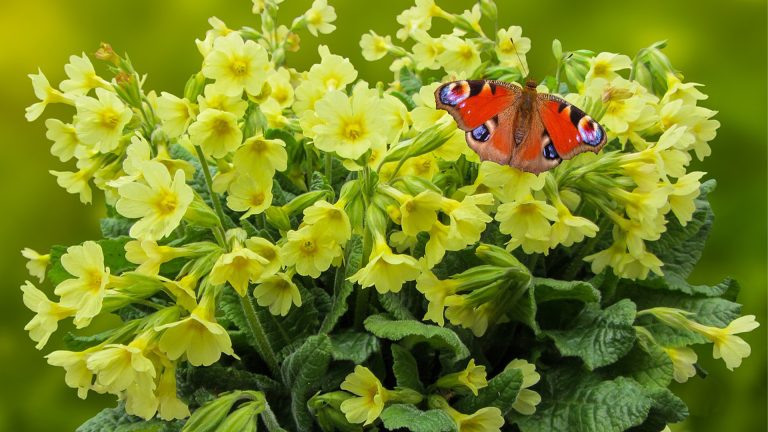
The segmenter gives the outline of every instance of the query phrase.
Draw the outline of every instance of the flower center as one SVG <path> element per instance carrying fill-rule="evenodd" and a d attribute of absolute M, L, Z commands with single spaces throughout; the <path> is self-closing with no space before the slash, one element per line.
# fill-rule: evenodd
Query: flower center
<path fill-rule="evenodd" d="M 315 242 L 310 239 L 306 239 L 308 240 L 304 240 L 301 246 L 302 251 L 306 254 L 309 255 L 314 253 L 316 249 L 316 245 Z"/>
<path fill-rule="evenodd" d="M 353 121 L 346 124 L 344 131 L 344 136 L 350 140 L 355 141 L 361 137 L 363 133 L 363 128 L 359 121 Z"/>
<path fill-rule="evenodd" d="M 240 77 L 244 76 L 248 74 L 248 64 L 244 60 L 240 59 L 236 59 L 230 64 L 230 68 L 232 72 L 235 76 Z"/>
<path fill-rule="evenodd" d="M 111 129 L 115 129 L 119 122 L 119 117 L 118 113 L 114 110 L 109 108 L 102 111 L 100 120 L 101 124 L 104 128 Z"/>
<path fill-rule="evenodd" d="M 177 197 L 175 193 L 169 190 L 162 190 L 158 195 L 155 204 L 155 208 L 161 216 L 167 216 L 173 213 L 176 209 L 178 205 L 178 201 Z"/>
<path fill-rule="evenodd" d="M 323 22 L 322 14 L 318 11 L 314 10 L 310 10 L 307 14 L 307 21 L 311 24 L 316 26 L 322 24 Z"/>
<path fill-rule="evenodd" d="M 252 207 L 257 207 L 263 204 L 265 198 L 263 193 L 256 193 L 251 196 L 250 203 Z"/>
<path fill-rule="evenodd" d="M 218 118 L 214 120 L 212 127 L 213 131 L 218 135 L 227 135 L 230 131 L 230 124 L 223 118 Z"/>
<path fill-rule="evenodd" d="M 102 277 L 102 273 L 97 269 L 89 269 L 86 276 L 87 284 L 89 288 L 92 292 L 98 292 L 101 288 Z"/>
<path fill-rule="evenodd" d="M 473 58 L 474 53 L 471 46 L 467 45 L 463 45 L 459 50 L 459 56 L 465 60 L 469 61 Z"/>
<path fill-rule="evenodd" d="M 596 77 L 606 77 L 609 71 L 609 66 L 607 63 L 599 62 L 593 66 L 593 76 Z"/>

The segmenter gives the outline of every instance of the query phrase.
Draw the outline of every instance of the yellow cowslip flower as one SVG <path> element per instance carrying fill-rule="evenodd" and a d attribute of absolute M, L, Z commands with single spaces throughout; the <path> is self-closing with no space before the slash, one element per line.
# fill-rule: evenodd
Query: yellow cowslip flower
<path fill-rule="evenodd" d="M 59 86 L 64 93 L 79 96 L 86 95 L 91 89 L 100 88 L 110 89 L 112 84 L 97 75 L 91 62 L 84 52 L 80 57 L 73 55 L 69 57 L 69 63 L 63 66 L 68 79 L 61 82 Z"/>
<path fill-rule="evenodd" d="M 350 398 L 342 402 L 340 406 L 341 411 L 345 414 L 347 421 L 354 424 L 361 423 L 365 426 L 370 424 L 380 416 L 385 404 L 389 398 L 389 394 L 388 390 L 384 388 L 376 376 L 367 368 L 358 364 L 352 373 L 346 376 L 339 388 L 359 396 Z"/>
<path fill-rule="evenodd" d="M 619 269 L 623 264 L 627 255 L 627 246 L 625 240 L 619 239 L 613 243 L 606 249 L 585 257 L 583 261 L 590 262 L 593 273 L 598 274 L 602 272 L 606 267 L 610 267 L 614 269 Z"/>
<path fill-rule="evenodd" d="M 624 204 L 627 215 L 631 218 L 643 223 L 646 221 L 652 221 L 656 219 L 662 207 L 667 203 L 670 190 L 670 188 L 663 184 L 657 184 L 657 187 L 648 191 L 644 191 L 636 189 L 630 192 L 620 188 L 614 188 L 609 190 L 611 197 L 620 203 Z"/>
<path fill-rule="evenodd" d="M 438 387 L 450 389 L 460 387 L 465 387 L 471 391 L 476 397 L 478 394 L 478 390 L 482 388 L 487 387 L 488 383 L 486 377 L 486 373 L 485 366 L 477 366 L 474 359 L 471 359 L 464 370 L 446 375 L 438 379 L 435 385 Z"/>
<path fill-rule="evenodd" d="M 307 225 L 298 230 L 292 230 L 287 233 L 287 241 L 283 245 L 280 252 L 281 259 L 286 266 L 295 266 L 297 274 L 317 278 L 324 271 L 328 269 L 335 258 L 341 254 L 341 248 L 331 235 L 320 225 Z"/>
<path fill-rule="evenodd" d="M 328 232 L 328 235 L 332 237 L 338 244 L 343 245 L 351 238 L 351 225 L 349 218 L 343 207 L 344 202 L 342 201 L 335 204 L 331 204 L 324 200 L 320 200 L 313 203 L 313 205 L 306 208 L 303 212 L 304 216 L 303 223 L 309 225 L 318 225 Z"/>
<path fill-rule="evenodd" d="M 426 190 L 415 196 L 401 194 L 400 208 L 401 218 L 400 224 L 404 233 L 410 236 L 415 236 L 420 232 L 425 231 L 429 231 L 437 220 L 437 212 L 441 209 L 443 196 L 431 190 Z"/>
<path fill-rule="evenodd" d="M 267 122 L 267 127 L 274 129 L 285 129 L 290 124 L 292 120 L 285 116 L 283 112 L 283 108 L 273 99 L 269 98 L 259 106 L 260 110 Z"/>
<path fill-rule="evenodd" d="M 33 89 L 35 96 L 41 100 L 26 108 L 25 118 L 29 121 L 33 121 L 40 117 L 48 104 L 55 103 L 65 103 L 70 105 L 74 105 L 74 101 L 68 96 L 53 88 L 41 70 L 39 69 L 37 74 L 29 74 L 28 76 L 32 82 Z"/>
<path fill-rule="evenodd" d="M 415 64 L 418 69 L 430 69 L 435 70 L 441 68 L 438 59 L 439 55 L 445 50 L 442 39 L 438 38 L 433 38 L 424 30 L 417 29 L 412 32 L 411 36 L 416 42 L 412 48 Z"/>
<path fill-rule="evenodd" d="M 207 30 L 203 40 L 196 39 L 195 42 L 199 52 L 205 58 L 213 50 L 215 41 L 219 38 L 234 32 L 234 30 L 230 29 L 223 21 L 216 17 L 210 17 L 208 22 L 211 26 L 211 29 Z"/>
<path fill-rule="evenodd" d="M 221 90 L 217 85 L 210 84 L 205 86 L 203 95 L 198 96 L 197 101 L 200 113 L 209 109 L 214 109 L 231 113 L 238 119 L 243 117 L 247 109 L 248 103 L 242 99 L 241 95 L 228 95 Z"/>
<path fill-rule="evenodd" d="M 327 0 L 314 0 L 311 7 L 303 16 L 303 18 L 306 22 L 307 28 L 312 35 L 317 37 L 318 33 L 327 34 L 333 32 L 337 27 L 331 24 L 337 18 L 334 7 L 328 5 Z"/>
<path fill-rule="evenodd" d="M 697 355 L 693 349 L 686 347 L 663 347 L 664 350 L 671 360 L 673 365 L 673 375 L 675 380 L 679 383 L 685 383 L 690 378 L 696 375 L 696 369 L 694 366 L 697 361 Z"/>
<path fill-rule="evenodd" d="M 721 124 L 716 120 L 711 119 L 717 112 L 705 108 L 687 104 L 682 99 L 678 99 L 661 106 L 659 125 L 665 130 L 675 125 L 685 125 L 694 138 L 694 141 L 685 150 L 693 150 L 700 161 L 711 154 L 711 150 L 708 143 L 716 136 L 716 131 Z"/>
<path fill-rule="evenodd" d="M 611 80 L 619 76 L 616 72 L 620 70 L 629 69 L 632 67 L 632 61 L 628 56 L 624 55 L 607 52 L 602 52 L 590 59 L 590 68 L 585 78 L 585 83 L 596 78 L 604 78 L 608 80 Z"/>
<path fill-rule="evenodd" d="M 227 206 L 233 210 L 240 212 L 245 212 L 241 217 L 242 220 L 252 215 L 261 213 L 271 206 L 273 197 L 272 192 L 272 179 L 259 171 L 252 171 L 250 174 L 240 173 L 229 186 L 227 200 Z M 258 178 L 253 178 L 254 174 Z"/>
<path fill-rule="evenodd" d="M 695 331 L 699 332 L 713 343 L 713 358 L 718 359 L 722 358 L 729 370 L 733 370 L 741 365 L 742 359 L 748 357 L 751 353 L 751 348 L 749 344 L 740 337 L 734 334 L 749 332 L 760 326 L 753 315 L 747 315 L 735 319 L 724 328 L 719 328 L 702 325 L 696 322 L 690 321 L 690 328 Z"/>
<path fill-rule="evenodd" d="M 285 0 L 252 0 L 253 5 L 252 8 L 252 13 L 257 14 L 261 14 L 266 8 L 268 3 L 276 6 Z"/>
<path fill-rule="evenodd" d="M 376 89 L 368 89 L 366 85 L 359 85 L 354 88 L 351 98 L 339 91 L 330 91 L 315 104 L 315 112 L 319 122 L 311 128 L 314 135 L 314 145 L 319 149 L 326 152 L 334 152 L 343 158 L 356 159 L 360 157 L 372 147 L 379 145 L 386 140 L 387 132 L 384 124 L 380 119 L 378 106 L 379 100 Z"/>
<path fill-rule="evenodd" d="M 389 94 L 383 94 L 379 103 L 380 115 L 384 124 L 384 128 L 388 131 L 387 138 L 387 142 L 392 143 L 397 143 L 400 139 L 409 129 L 411 122 L 410 115 L 406 106 L 397 98 Z M 383 157 L 387 147 L 383 147 L 384 152 L 381 152 L 381 157 Z"/>
<path fill-rule="evenodd" d="M 442 211 L 448 216 L 450 221 L 449 230 L 449 237 L 453 240 L 459 242 L 463 242 L 464 246 L 472 244 L 478 241 L 487 224 L 493 220 L 480 206 L 489 207 L 495 202 L 491 193 L 482 193 L 480 194 L 465 196 L 461 202 L 449 199 L 443 199 Z"/>
<path fill-rule="evenodd" d="M 405 282 L 415 280 L 421 272 L 417 260 L 409 255 L 399 254 L 394 254 L 383 237 L 377 236 L 366 266 L 347 279 L 351 281 L 358 283 L 364 288 L 375 286 L 377 291 L 382 294 L 389 292 L 399 292 Z"/>
<path fill-rule="evenodd" d="M 429 152 L 415 157 L 408 158 L 403 164 L 398 174 L 401 176 L 407 176 L 409 175 L 423 178 L 430 181 L 439 171 L 438 161 L 433 152 Z"/>
<path fill-rule="evenodd" d="M 260 306 L 269 307 L 270 314 L 285 316 L 289 311 L 292 305 L 299 307 L 302 305 L 301 295 L 297 287 L 286 273 L 278 273 L 266 278 L 262 278 L 260 282 L 254 289 L 253 294 Z"/>
<path fill-rule="evenodd" d="M 66 124 L 57 119 L 50 118 L 45 120 L 45 125 L 47 129 L 46 136 L 48 139 L 54 142 L 51 148 L 51 154 L 57 157 L 63 162 L 70 160 L 82 145 L 78 139 L 75 127 L 71 124 Z"/>
<path fill-rule="evenodd" d="M 162 122 L 163 129 L 171 138 L 175 138 L 186 132 L 187 128 L 196 115 L 195 110 L 191 103 L 187 99 L 178 97 L 168 92 L 162 92 L 160 97 L 157 100 L 157 106 L 156 113 Z"/>
<path fill-rule="evenodd" d="M 522 37 L 522 28 L 519 26 L 512 26 L 507 29 L 502 29 L 498 30 L 497 34 L 495 51 L 501 66 L 512 67 L 523 73 L 528 71 L 527 61 L 525 55 L 530 51 L 531 45 L 530 39 L 526 37 Z"/>
<path fill-rule="evenodd" d="M 442 260 L 446 251 L 454 251 L 462 249 L 466 246 L 464 239 L 457 237 L 455 233 L 451 236 L 452 232 L 449 226 L 443 224 L 438 221 L 434 223 L 429 231 L 429 239 L 425 247 L 425 254 L 423 258 L 424 262 L 428 268 L 432 268 Z"/>
<path fill-rule="evenodd" d="M 275 171 L 286 171 L 288 158 L 284 141 L 277 139 L 265 139 L 262 135 L 258 134 L 245 140 L 242 145 L 234 154 L 233 161 L 235 168 L 243 172 L 250 173 L 263 173 L 265 179 L 273 176 Z"/>
<path fill-rule="evenodd" d="M 119 344 L 108 344 L 99 350 L 89 355 L 87 359 L 87 368 L 96 375 L 96 384 L 104 391 L 115 394 L 119 394 L 135 384 L 149 385 L 154 391 L 156 371 L 154 363 L 148 358 L 146 351 L 150 336 L 143 334 L 138 336 L 127 345 Z"/>
<path fill-rule="evenodd" d="M 176 364 L 168 361 L 161 357 L 163 365 L 163 370 L 159 378 L 157 386 L 157 392 L 158 406 L 157 410 L 158 416 L 162 419 L 168 421 L 176 419 L 183 419 L 190 416 L 190 412 L 188 406 L 177 397 Z"/>
<path fill-rule="evenodd" d="M 205 155 L 217 158 L 222 158 L 239 147 L 242 140 L 242 132 L 237 123 L 237 119 L 233 113 L 210 108 L 201 112 L 197 117 L 196 121 L 189 126 L 189 133 L 190 139 L 193 145 L 201 147 Z"/>
<path fill-rule="evenodd" d="M 418 239 L 415 237 L 409 236 L 401 231 L 393 231 L 390 235 L 390 243 L 395 249 L 399 254 L 407 250 L 415 248 L 418 243 Z"/>
<path fill-rule="evenodd" d="M 265 265 L 269 263 L 269 261 L 255 252 L 247 248 L 235 243 L 231 251 L 223 254 L 218 258 L 210 274 L 209 280 L 212 284 L 219 285 L 228 282 L 237 291 L 240 296 L 246 296 L 249 281 L 255 282 L 262 277 Z"/>
<path fill-rule="evenodd" d="M 619 76 L 609 79 L 598 77 L 590 80 L 585 84 L 584 97 L 588 100 L 601 101 L 605 112 L 600 119 L 601 124 L 606 127 L 609 133 L 615 136 L 624 137 L 624 143 L 632 131 L 637 132 L 641 130 L 639 124 L 649 127 L 654 125 L 646 120 L 656 120 L 655 112 L 658 98 L 650 93 L 641 85 L 634 81 L 629 81 Z"/>
<path fill-rule="evenodd" d="M 438 61 L 447 73 L 458 76 L 471 77 L 475 70 L 480 66 L 481 62 L 479 51 L 475 43 L 468 39 L 464 39 L 454 35 L 442 36 L 444 50 L 438 57 Z"/>
<path fill-rule="evenodd" d="M 159 326 L 154 329 L 162 332 L 158 345 L 159 350 L 166 354 L 171 361 L 175 360 L 186 354 L 187 361 L 194 366 L 208 366 L 218 361 L 222 353 L 235 356 L 228 333 L 215 319 L 215 299 L 206 291 L 199 305 L 191 312 L 189 316 L 179 321 Z"/>
<path fill-rule="evenodd" d="M 551 237 L 550 247 L 553 248 L 560 244 L 569 247 L 576 243 L 580 242 L 586 237 L 594 237 L 599 229 L 598 226 L 588 219 L 578 216 L 574 216 L 566 206 L 561 201 L 556 203 L 557 213 L 557 218 L 551 226 L 550 239 Z"/>
<path fill-rule="evenodd" d="M 444 326 L 444 320 L 445 298 L 456 293 L 458 285 L 458 282 L 452 279 L 440 280 L 429 270 L 424 270 L 416 280 L 416 289 L 423 294 L 428 301 L 428 306 L 427 311 L 423 318 L 431 320 L 441 326 Z"/>
<path fill-rule="evenodd" d="M 499 409 L 495 407 L 484 407 L 471 414 L 464 414 L 452 409 L 448 413 L 453 419 L 457 426 L 459 432 L 500 432 L 501 428 L 504 424 L 504 419 Z"/>
<path fill-rule="evenodd" d="M 148 141 L 138 133 L 131 137 L 131 141 L 126 150 L 126 156 L 122 163 L 122 170 L 125 175 L 106 182 L 109 187 L 117 188 L 143 178 L 143 164 L 151 160 L 158 162 L 165 166 L 169 171 L 174 173 L 178 170 L 184 171 L 186 177 L 191 179 L 194 175 L 195 169 L 189 162 L 171 157 L 166 146 L 161 144 L 156 145 L 154 160 L 152 157 L 152 150 Z"/>
<path fill-rule="evenodd" d="M 270 88 L 269 98 L 275 101 L 281 109 L 288 108 L 294 103 L 294 89 L 291 83 L 291 75 L 289 70 L 283 67 L 281 67 L 276 70 L 271 72 L 267 79 L 267 82 Z"/>
<path fill-rule="evenodd" d="M 141 240 L 158 240 L 170 234 L 180 223 L 193 199 L 194 193 L 191 187 L 186 184 L 183 170 L 177 170 L 172 178 L 165 166 L 157 162 L 151 161 L 143 164 L 142 169 L 143 178 L 146 183 L 137 181 L 121 186 L 118 190 L 120 197 L 115 206 L 118 213 L 128 218 L 140 218 L 130 229 L 131 237 Z"/>
<path fill-rule="evenodd" d="M 271 67 L 266 50 L 255 42 L 250 40 L 244 41 L 238 32 L 231 32 L 225 36 L 217 38 L 214 42 L 212 51 L 207 54 L 203 63 L 202 73 L 205 77 L 215 80 L 215 84 L 220 91 L 228 95 L 241 95 L 244 89 L 249 95 L 258 95 Z"/>
<path fill-rule="evenodd" d="M 471 185 L 460 189 L 468 194 L 487 191 L 490 192 L 502 202 L 523 200 L 535 191 L 542 190 L 545 184 L 547 174 L 538 175 L 519 170 L 507 165 L 502 165 L 488 161 L 484 161 L 480 163 L 477 176 L 475 182 Z"/>
<path fill-rule="evenodd" d="M 536 392 L 528 388 L 540 381 L 540 374 L 536 373 L 535 365 L 530 363 L 523 359 L 514 359 L 506 366 L 504 370 L 515 368 L 520 370 L 523 375 L 523 380 L 520 391 L 512 407 L 514 409 L 520 413 L 526 415 L 531 415 L 536 411 L 536 407 L 541 401 L 541 396 Z"/>
<path fill-rule="evenodd" d="M 495 219 L 500 222 L 499 228 L 502 233 L 511 235 L 513 241 L 510 246 L 520 244 L 526 253 L 545 252 L 549 249 L 551 230 L 550 222 L 558 221 L 558 210 L 544 201 L 540 201 L 530 195 L 521 200 L 501 204 L 498 208 Z"/>
<path fill-rule="evenodd" d="M 664 276 L 661 267 L 664 263 L 651 252 L 644 251 L 639 254 L 629 254 L 623 256 L 623 260 L 617 269 L 617 274 L 622 277 L 629 279 L 645 279 L 650 271 L 660 276 Z"/>
<path fill-rule="evenodd" d="M 132 111 L 113 93 L 102 88 L 96 88 L 97 99 L 86 96 L 81 96 L 76 99 L 77 119 L 75 123 L 78 138 L 83 144 L 103 153 L 109 152 L 117 148 L 125 126 L 131 119 L 133 115 Z"/>
<path fill-rule="evenodd" d="M 262 277 L 270 276 L 278 272 L 282 267 L 282 262 L 280 256 L 280 248 L 276 246 L 268 240 L 260 237 L 251 237 L 245 240 L 245 247 L 255 252 L 260 256 L 267 260 L 267 263 L 263 264 L 264 267 Z"/>
<path fill-rule="evenodd" d="M 26 307 L 37 313 L 23 329 L 29 331 L 30 337 L 33 341 L 38 342 L 35 348 L 39 350 L 44 347 L 50 336 L 58 329 L 58 321 L 71 316 L 75 315 L 76 311 L 72 308 L 63 306 L 49 300 L 45 294 L 28 281 L 20 287 L 23 292 L 23 300 Z"/>
<path fill-rule="evenodd" d="M 87 367 L 87 361 L 88 357 L 96 348 L 92 348 L 81 352 L 76 352 L 59 350 L 52 352 L 44 357 L 50 365 L 63 367 L 66 371 L 65 378 L 65 383 L 71 388 L 77 389 L 79 398 L 85 399 L 92 386 L 93 374 Z"/>
<path fill-rule="evenodd" d="M 392 41 L 390 36 L 380 36 L 371 30 L 369 33 L 362 35 L 361 39 L 359 44 L 362 50 L 363 57 L 369 61 L 375 61 L 384 57 L 393 47 Z"/>
<path fill-rule="evenodd" d="M 314 64 L 306 74 L 306 81 L 299 85 L 297 89 L 297 99 L 299 96 L 299 89 L 305 85 L 316 86 L 323 89 L 321 94 L 331 90 L 341 90 L 345 88 L 347 84 L 354 82 L 358 74 L 349 60 L 338 55 L 331 54 L 328 47 L 324 45 L 319 45 L 318 52 L 321 58 L 320 63 Z"/>
<path fill-rule="evenodd" d="M 81 202 L 85 204 L 90 204 L 92 200 L 92 190 L 89 184 L 90 180 L 94 178 L 95 172 L 101 168 L 100 158 L 91 158 L 85 162 L 79 170 L 74 172 L 49 170 L 49 173 L 55 176 L 58 185 L 63 188 L 69 193 L 74 194 L 78 194 Z"/>
<path fill-rule="evenodd" d="M 158 245 L 156 241 L 152 240 L 131 240 L 124 245 L 126 259 L 130 262 L 140 266 L 134 270 L 138 273 L 151 276 L 156 276 L 159 272 L 160 266 L 165 263 L 179 257 L 187 256 L 188 252 L 185 248 L 178 248 L 162 245 Z"/>
<path fill-rule="evenodd" d="M 65 270 L 74 277 L 63 281 L 56 286 L 54 293 L 60 296 L 60 306 L 76 309 L 74 321 L 77 328 L 82 328 L 88 325 L 93 317 L 100 312 L 110 277 L 110 270 L 104 266 L 104 259 L 101 247 L 93 241 L 87 241 L 80 245 L 70 246 L 62 256 L 60 261 Z"/>
<path fill-rule="evenodd" d="M 680 223 L 684 226 L 691 220 L 693 214 L 696 209 L 695 200 L 700 195 L 700 179 L 706 173 L 698 171 L 694 171 L 687 174 L 677 179 L 676 183 L 672 185 L 668 198 L 669 207 Z"/>
<path fill-rule="evenodd" d="M 471 303 L 465 295 L 454 294 L 446 297 L 444 301 L 447 308 L 445 311 L 445 317 L 454 325 L 459 325 L 472 331 L 475 336 L 480 337 L 487 331 L 491 309 L 491 305 L 487 304 L 482 304 L 478 306 Z"/>
<path fill-rule="evenodd" d="M 699 100 L 704 100 L 708 98 L 708 96 L 697 89 L 696 87 L 703 86 L 703 84 L 695 83 L 683 83 L 676 73 L 667 73 L 667 90 L 660 103 L 665 104 L 672 101 L 681 100 L 686 104 L 692 105 L 696 105 Z"/>
<path fill-rule="evenodd" d="M 21 252 L 22 256 L 28 260 L 26 267 L 30 275 L 39 279 L 40 282 L 44 282 L 46 270 L 50 262 L 50 254 L 41 254 L 30 248 L 24 248 Z"/>

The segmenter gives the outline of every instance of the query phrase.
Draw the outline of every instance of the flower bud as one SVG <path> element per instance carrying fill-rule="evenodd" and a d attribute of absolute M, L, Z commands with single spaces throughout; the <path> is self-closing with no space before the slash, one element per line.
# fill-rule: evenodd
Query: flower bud
<path fill-rule="evenodd" d="M 218 225 L 221 223 L 216 213 L 205 202 L 200 195 L 195 192 L 193 200 L 189 206 L 183 218 L 188 222 L 194 225 L 206 228 L 210 228 Z"/>
<path fill-rule="evenodd" d="M 190 101 L 196 101 L 198 97 L 203 94 L 206 81 L 205 77 L 200 71 L 189 79 L 185 85 L 184 94 L 184 98 Z"/>
<path fill-rule="evenodd" d="M 327 197 L 328 192 L 324 190 L 313 191 L 307 192 L 296 197 L 287 204 L 282 207 L 288 217 L 298 214 L 318 200 L 323 199 Z"/>
<path fill-rule="evenodd" d="M 498 17 L 498 11 L 497 6 L 494 0 L 480 0 L 480 7 L 482 15 L 487 18 L 491 21 L 495 22 Z"/>
<path fill-rule="evenodd" d="M 255 415 L 263 411 L 265 402 L 263 393 L 256 391 L 235 391 L 222 394 L 221 396 L 197 409 L 187 421 L 184 427 L 184 432 L 198 432 L 218 430 L 243 430 L 239 428 L 231 429 L 221 429 L 228 414 L 234 404 L 243 399 L 249 399 L 253 401 L 247 405 L 248 412 L 240 413 L 232 422 L 239 419 L 239 416 L 247 414 Z"/>
<path fill-rule="evenodd" d="M 362 425 L 354 424 L 350 424 L 346 419 L 345 415 L 340 409 L 341 403 L 353 396 L 351 394 L 343 391 L 337 391 L 324 394 L 317 394 L 308 401 L 308 407 L 316 419 L 321 429 L 325 432 L 337 431 L 346 432 L 362 432 Z"/>
<path fill-rule="evenodd" d="M 110 44 L 102 42 L 97 50 L 94 54 L 97 59 L 104 61 L 109 62 L 116 66 L 120 63 L 120 57 L 116 54 Z"/>
<path fill-rule="evenodd" d="M 455 126 L 450 123 L 440 123 L 430 127 L 418 135 L 414 138 L 404 141 L 393 147 L 388 151 L 383 160 L 382 165 L 384 163 L 422 155 L 436 149 L 445 143 L 453 134 L 455 130 Z"/>
<path fill-rule="evenodd" d="M 266 219 L 269 224 L 281 231 L 289 231 L 291 228 L 291 224 L 287 214 L 282 207 L 270 207 L 265 210 Z"/>
<path fill-rule="evenodd" d="M 554 39 L 552 43 L 552 52 L 557 62 L 563 61 L 562 60 L 563 52 L 561 43 L 558 39 Z"/>

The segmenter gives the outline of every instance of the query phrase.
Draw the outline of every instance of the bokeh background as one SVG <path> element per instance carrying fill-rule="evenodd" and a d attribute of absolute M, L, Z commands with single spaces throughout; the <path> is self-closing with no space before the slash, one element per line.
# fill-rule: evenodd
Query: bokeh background
<path fill-rule="evenodd" d="M 22 304 L 19 287 L 27 277 L 19 251 L 23 246 L 45 251 L 52 244 L 70 245 L 98 237 L 99 205 L 85 206 L 57 186 L 48 169 L 62 169 L 61 163 L 49 154 L 43 122 L 26 123 L 23 108 L 35 101 L 27 75 L 40 67 L 54 84 L 64 78 L 63 67 L 70 54 L 92 53 L 101 41 L 109 41 L 119 52 L 128 52 L 136 68 L 149 74 L 145 88 L 181 93 L 187 77 L 199 69 L 201 60 L 193 42 L 208 29 L 207 17 L 218 16 L 233 28 L 257 24 L 248 0 L 138 0 L 119 2 L 96 0 L 6 0 L 0 3 L 0 132 L 2 151 L 0 158 L 0 272 L 5 283 L 0 293 L 0 431 L 70 431 L 103 407 L 114 405 L 113 398 L 92 394 L 83 402 L 63 383 L 63 370 L 48 366 L 42 355 L 62 346 L 56 335 L 42 354 L 22 329 L 32 315 Z M 766 431 L 766 233 L 766 57 L 766 4 L 765 0 L 697 1 L 646 0 L 639 2 L 542 0 L 535 2 L 498 0 L 501 26 L 521 25 L 534 46 L 528 57 L 533 77 L 551 74 L 555 65 L 550 50 L 552 38 L 560 38 L 566 50 L 582 48 L 634 55 L 639 49 L 661 39 L 670 40 L 666 52 L 688 81 L 704 83 L 710 98 L 703 105 L 716 110 L 722 126 L 712 146 L 714 155 L 694 166 L 718 180 L 719 187 L 711 197 L 717 219 L 703 258 L 693 277 L 695 283 L 714 283 L 729 275 L 741 281 L 744 313 L 757 315 L 762 327 L 746 337 L 754 352 L 736 372 L 728 372 L 721 361 L 712 360 L 709 346 L 698 351 L 703 366 L 712 373 L 705 379 L 695 379 L 675 389 L 689 405 L 691 416 L 677 431 Z M 316 39 L 303 32 L 301 52 L 288 55 L 289 64 L 303 71 L 317 60 L 316 44 L 329 44 L 333 52 L 349 57 L 362 76 L 371 82 L 392 80 L 386 62 L 366 63 L 357 45 L 361 35 L 371 28 L 380 34 L 394 34 L 398 26 L 394 17 L 412 2 L 405 0 L 390 1 L 330 0 L 338 13 L 337 32 Z M 289 0 L 280 9 L 285 24 L 308 8 L 312 0 Z M 473 1 L 437 0 L 446 9 L 455 13 L 472 5 Z"/>

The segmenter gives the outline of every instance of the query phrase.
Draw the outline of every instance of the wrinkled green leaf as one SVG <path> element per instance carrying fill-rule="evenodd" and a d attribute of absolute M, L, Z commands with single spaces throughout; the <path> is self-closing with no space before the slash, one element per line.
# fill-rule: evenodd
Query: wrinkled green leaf
<path fill-rule="evenodd" d="M 424 391 L 424 387 L 419 378 L 418 364 L 412 354 L 406 349 L 397 344 L 393 343 L 391 347 L 393 363 L 392 369 L 396 379 L 397 386 L 410 388 L 422 392 Z"/>
<path fill-rule="evenodd" d="M 647 392 L 648 396 L 652 398 L 652 405 L 647 418 L 641 425 L 628 429 L 629 432 L 657 432 L 663 430 L 666 425 L 679 422 L 685 419 L 688 415 L 688 409 L 683 401 L 666 388 L 658 388 Z"/>
<path fill-rule="evenodd" d="M 143 421 L 140 418 L 127 414 L 124 408 L 124 403 L 121 402 L 117 407 L 104 409 L 77 428 L 75 432 L 92 432 L 111 431 L 116 429 L 121 426 L 137 423 Z"/>
<path fill-rule="evenodd" d="M 651 388 L 666 388 L 672 381 L 674 370 L 673 363 L 665 351 L 657 345 L 652 344 L 645 348 L 638 343 L 630 352 L 615 364 L 610 367 L 610 371 L 617 376 L 624 376 L 632 378 L 644 386 Z"/>
<path fill-rule="evenodd" d="M 385 426 L 388 430 L 403 429 L 414 432 L 448 432 L 457 430 L 455 422 L 451 418 L 445 411 L 435 409 L 426 411 L 422 411 L 413 405 L 407 404 L 394 404 L 385 408 L 381 413 L 380 417 Z"/>
<path fill-rule="evenodd" d="M 297 430 L 308 430 L 312 429 L 313 419 L 307 407 L 308 399 L 321 385 L 331 360 L 332 345 L 329 337 L 323 334 L 308 337 L 298 349 L 286 357 L 281 366 L 281 375 L 283 383 L 291 390 L 291 406 L 293 419 Z"/>
<path fill-rule="evenodd" d="M 511 368 L 498 374 L 488 381 L 488 386 L 479 390 L 478 396 L 469 395 L 461 399 L 455 406 L 460 412 L 470 413 L 474 412 L 481 408 L 490 406 L 500 408 L 502 415 L 506 415 L 511 409 L 521 389 L 523 380 L 523 375 L 521 370 L 516 368 Z"/>
<path fill-rule="evenodd" d="M 354 284 L 348 280 L 348 277 L 358 271 L 360 267 L 362 258 L 362 238 L 358 235 L 354 235 L 349 241 L 346 246 L 346 258 L 343 266 L 336 271 L 335 275 L 333 291 L 331 298 L 330 310 L 325 316 L 320 328 L 320 332 L 327 333 L 331 331 L 348 309 L 347 299 L 354 289 Z"/>
<path fill-rule="evenodd" d="M 381 338 L 397 341 L 404 341 L 400 344 L 407 346 L 410 343 L 425 342 L 438 349 L 449 351 L 453 354 L 453 358 L 457 361 L 469 356 L 469 350 L 454 332 L 450 329 L 428 324 L 413 320 L 393 320 L 384 314 L 369 316 L 364 323 L 366 330 Z"/>
<path fill-rule="evenodd" d="M 515 305 L 509 315 L 527 325 L 538 335 L 541 330 L 536 318 L 539 307 L 542 303 L 565 300 L 575 300 L 587 303 L 599 302 L 601 297 L 599 291 L 592 286 L 589 282 L 583 281 L 563 281 L 554 279 L 542 278 L 533 278 L 529 289 L 522 299 Z"/>
<path fill-rule="evenodd" d="M 331 354 L 334 360 L 349 360 L 356 364 L 360 364 L 366 361 L 370 355 L 379 351 L 379 340 L 371 334 L 358 332 L 346 332 L 330 335 L 332 350 Z"/>

